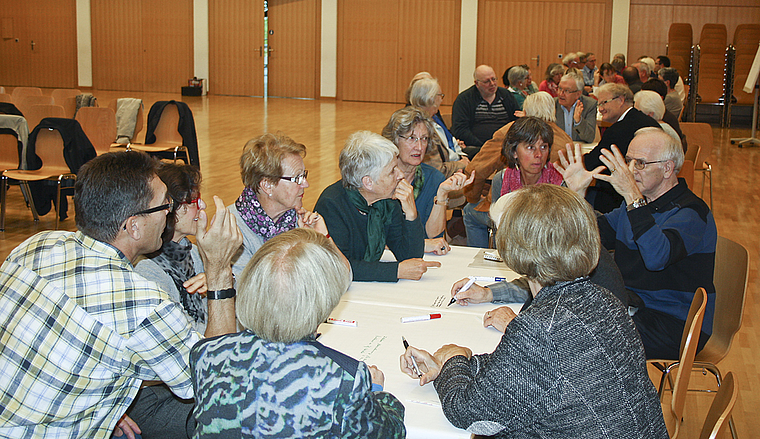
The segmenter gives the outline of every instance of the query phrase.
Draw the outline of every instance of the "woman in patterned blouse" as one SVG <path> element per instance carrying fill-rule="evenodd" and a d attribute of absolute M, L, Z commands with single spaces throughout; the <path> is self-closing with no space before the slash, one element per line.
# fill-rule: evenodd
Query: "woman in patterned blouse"
<path fill-rule="evenodd" d="M 242 332 L 204 340 L 193 347 L 190 360 L 196 401 L 194 413 L 197 423 L 195 438 L 290 438 L 313 437 L 336 438 L 405 438 L 404 406 L 392 395 L 382 391 L 384 376 L 376 367 L 367 365 L 321 344 L 314 338 L 318 325 L 325 321 L 350 285 L 351 275 L 348 262 L 330 239 L 312 230 L 298 228 L 279 235 L 266 242 L 253 257 L 240 278 L 236 305 L 237 317 L 246 329 Z"/>

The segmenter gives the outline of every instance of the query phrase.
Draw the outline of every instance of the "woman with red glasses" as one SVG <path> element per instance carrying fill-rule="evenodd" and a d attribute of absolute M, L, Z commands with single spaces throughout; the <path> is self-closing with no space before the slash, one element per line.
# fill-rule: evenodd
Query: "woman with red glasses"
<path fill-rule="evenodd" d="M 173 301 L 180 304 L 197 331 L 201 334 L 206 332 L 207 310 L 206 298 L 201 295 L 206 292 L 205 276 L 199 253 L 186 236 L 196 235 L 198 214 L 207 207 L 200 195 L 201 173 L 196 167 L 189 165 L 177 165 L 163 162 L 158 169 L 158 176 L 166 184 L 168 193 L 173 201 L 173 210 L 167 217 L 167 225 L 162 237 L 164 241 L 162 248 L 151 256 L 140 259 L 135 266 L 135 270 L 147 279 L 156 282 L 160 288 L 170 296 Z"/>

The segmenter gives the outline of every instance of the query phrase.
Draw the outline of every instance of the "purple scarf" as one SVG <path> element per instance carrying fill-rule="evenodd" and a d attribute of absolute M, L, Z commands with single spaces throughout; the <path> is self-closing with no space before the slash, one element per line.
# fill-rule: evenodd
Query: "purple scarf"
<path fill-rule="evenodd" d="M 297 217 L 295 209 L 286 210 L 276 221 L 269 217 L 262 207 L 253 189 L 246 187 L 238 198 L 235 203 L 236 209 L 245 223 L 254 233 L 263 237 L 265 242 L 271 238 L 283 232 L 291 230 L 297 227 Z"/>

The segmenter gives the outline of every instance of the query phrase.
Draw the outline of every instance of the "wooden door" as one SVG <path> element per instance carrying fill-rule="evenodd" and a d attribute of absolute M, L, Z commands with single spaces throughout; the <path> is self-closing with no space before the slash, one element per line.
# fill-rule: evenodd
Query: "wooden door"
<path fill-rule="evenodd" d="M 521 64 L 528 64 L 531 68 L 533 79 L 539 84 L 544 78 L 544 73 L 549 63 L 562 62 L 558 55 L 579 51 L 594 52 L 601 61 L 609 50 L 611 0 L 539 1 L 479 0 L 478 14 L 477 63 L 491 65 L 499 79 L 508 67 Z"/>
<path fill-rule="evenodd" d="M 263 0 L 211 0 L 209 4 L 209 92 L 215 94 L 255 96 L 263 96 L 264 72 L 263 42 L 264 38 L 264 7 Z"/>
<path fill-rule="evenodd" d="M 459 48 L 461 0 L 423 0 L 409 1 L 391 0 L 380 2 L 369 0 L 339 0 L 338 27 L 338 98 L 348 100 L 402 103 L 404 93 L 412 77 L 420 71 L 427 71 L 438 78 L 444 92 L 448 96 L 444 102 L 450 104 L 458 91 Z"/>
<path fill-rule="evenodd" d="M 132 0 L 91 0 L 91 19 L 93 88 L 103 90 L 143 91 L 143 70 L 142 55 L 143 51 L 141 2 Z"/>
<path fill-rule="evenodd" d="M 0 41 L 0 59 L 3 67 L 0 71 L 0 82 L 4 85 L 68 88 L 75 87 L 77 82 L 76 35 L 75 0 L 31 0 L 22 2 L 4 2 L 0 9 L 3 37 Z"/>
<path fill-rule="evenodd" d="M 268 26 L 269 30 L 268 43 L 270 51 L 268 61 L 268 96 L 315 98 L 319 96 L 320 71 L 320 37 L 321 0 L 268 0 Z"/>
<path fill-rule="evenodd" d="M 93 76 L 93 85 L 95 89 L 178 93 L 182 85 L 187 85 L 187 79 L 193 77 L 193 25 L 192 0 L 166 0 L 159 2 L 148 0 L 91 0 Z"/>

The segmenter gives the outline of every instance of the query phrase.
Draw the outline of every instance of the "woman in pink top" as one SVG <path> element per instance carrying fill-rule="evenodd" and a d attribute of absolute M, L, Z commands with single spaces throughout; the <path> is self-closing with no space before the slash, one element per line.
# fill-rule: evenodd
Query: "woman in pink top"
<path fill-rule="evenodd" d="M 503 173 L 494 177 L 492 188 L 492 202 L 496 202 L 499 197 L 522 187 L 543 183 L 559 185 L 563 182 L 562 176 L 552 165 L 548 163 L 554 136 L 552 128 L 543 120 L 536 117 L 523 117 L 514 123 L 508 132 L 502 150 L 502 155 L 506 158 L 507 166 Z"/>
<path fill-rule="evenodd" d="M 556 63 L 552 63 L 547 67 L 546 74 L 546 78 L 539 86 L 539 91 L 544 91 L 549 93 L 553 97 L 558 97 L 558 86 L 561 78 L 564 73 L 564 67 L 560 64 Z"/>

